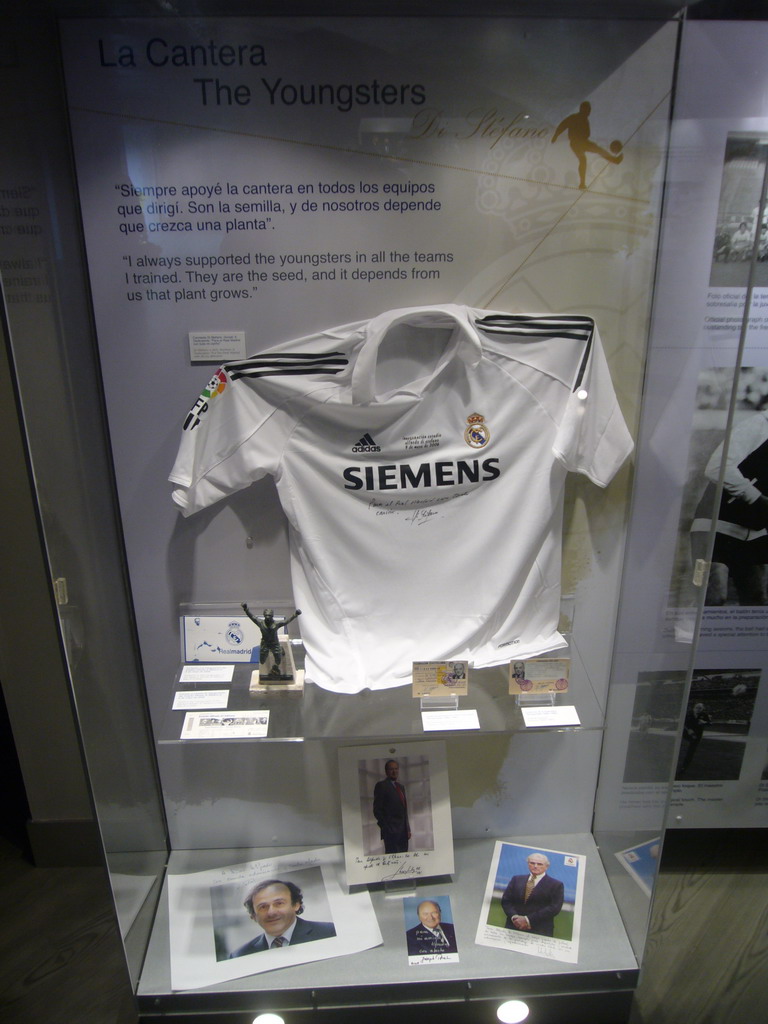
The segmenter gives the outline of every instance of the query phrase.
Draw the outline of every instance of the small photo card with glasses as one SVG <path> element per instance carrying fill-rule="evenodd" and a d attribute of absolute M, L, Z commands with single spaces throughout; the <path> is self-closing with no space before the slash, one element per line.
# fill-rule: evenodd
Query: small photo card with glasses
<path fill-rule="evenodd" d="M 469 666 L 467 661 L 451 661 L 447 662 L 413 662 L 413 697 L 430 697 L 451 695 L 466 695 L 468 691 L 468 678 Z"/>
<path fill-rule="evenodd" d="M 510 662 L 509 693 L 515 695 L 554 692 L 567 692 L 569 685 L 570 659 L 538 658 Z"/>

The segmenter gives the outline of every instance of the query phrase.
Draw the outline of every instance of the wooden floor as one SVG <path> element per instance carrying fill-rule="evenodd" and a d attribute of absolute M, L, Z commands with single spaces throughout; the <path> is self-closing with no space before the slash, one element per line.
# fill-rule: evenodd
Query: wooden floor
<path fill-rule="evenodd" d="M 109 895 L 105 869 L 94 867 L 34 868 L 17 846 L 0 836 L 0 1024 L 135 1024 L 136 1018 Z"/>
<path fill-rule="evenodd" d="M 632 1024 L 768 1024 L 768 837 L 761 833 L 688 833 L 668 836 L 642 979 L 633 1007 Z M 34 868 L 14 844 L 0 837 L 0 1024 L 135 1024 L 135 1017 L 103 870 L 96 868 Z M 441 1020 L 437 1007 L 433 1015 L 421 1010 L 420 1021 Z M 392 1016 L 403 1024 L 403 1012 Z"/>
<path fill-rule="evenodd" d="M 667 834 L 640 983 L 634 1002 L 632 1024 L 768 1024 L 768 830 L 692 830 Z"/>

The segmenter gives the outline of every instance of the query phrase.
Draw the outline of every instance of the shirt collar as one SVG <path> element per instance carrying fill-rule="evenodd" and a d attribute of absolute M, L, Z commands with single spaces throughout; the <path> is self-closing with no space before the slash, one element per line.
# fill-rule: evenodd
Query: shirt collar
<path fill-rule="evenodd" d="M 357 404 L 368 404 L 383 400 L 388 394 L 377 395 L 375 391 L 375 380 L 379 349 L 389 330 L 397 324 L 408 323 L 418 326 L 454 327 L 453 333 L 441 357 L 423 376 L 396 390 L 398 396 L 408 398 L 419 397 L 426 387 L 454 357 L 458 357 L 470 367 L 475 368 L 483 355 L 480 338 L 473 325 L 472 312 L 468 307 L 452 304 L 436 306 L 405 308 L 387 311 L 369 322 L 366 329 L 366 338 L 356 360 L 351 379 L 352 399 Z"/>
<path fill-rule="evenodd" d="M 299 918 L 295 918 L 293 922 L 286 931 L 282 933 L 280 937 L 284 940 L 284 944 L 290 944 L 291 939 Z M 267 943 L 269 948 L 272 948 L 271 944 L 277 936 L 271 936 L 267 935 Z"/>

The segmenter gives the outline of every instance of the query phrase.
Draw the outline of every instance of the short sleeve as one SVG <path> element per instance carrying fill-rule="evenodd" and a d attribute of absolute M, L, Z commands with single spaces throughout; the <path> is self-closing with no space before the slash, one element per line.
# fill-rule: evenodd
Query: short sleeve
<path fill-rule="evenodd" d="M 169 478 L 174 485 L 173 499 L 186 517 L 209 506 L 268 474 L 277 474 L 279 466 L 279 454 L 282 448 L 277 435 L 284 436 L 284 428 L 276 420 L 283 418 L 274 406 L 252 389 L 247 381 L 234 380 L 226 367 L 221 367 L 212 377 L 185 419 L 179 450 Z"/>
<path fill-rule="evenodd" d="M 633 442 L 619 407 L 598 333 L 595 328 L 565 406 L 564 415 L 560 422 L 553 449 L 555 456 L 571 471 L 583 474 L 599 486 L 606 487 L 632 451 Z"/>

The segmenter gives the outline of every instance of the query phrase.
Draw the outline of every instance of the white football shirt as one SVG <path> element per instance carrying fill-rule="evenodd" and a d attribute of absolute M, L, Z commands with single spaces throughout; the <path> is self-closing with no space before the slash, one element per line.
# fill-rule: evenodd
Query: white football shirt
<path fill-rule="evenodd" d="M 187 516 L 269 474 L 273 475 L 289 525 L 293 589 L 307 652 L 307 679 L 342 694 L 409 683 L 413 661 L 468 660 L 479 667 L 536 655 L 565 645 L 558 631 L 563 495 L 566 472 L 577 471 L 604 487 L 633 448 L 620 412 L 594 321 L 584 316 L 527 317 L 450 305 L 400 309 L 293 341 L 219 369 L 185 420 L 180 449 L 170 479 L 175 485 L 173 498 Z"/>

